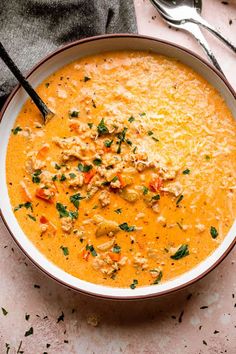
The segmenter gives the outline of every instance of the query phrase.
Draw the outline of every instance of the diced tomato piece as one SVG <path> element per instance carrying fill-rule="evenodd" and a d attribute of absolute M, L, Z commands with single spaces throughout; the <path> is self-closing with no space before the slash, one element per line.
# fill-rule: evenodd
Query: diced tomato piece
<path fill-rule="evenodd" d="M 120 260 L 121 256 L 121 255 L 122 254 L 118 253 L 109 252 L 109 257 L 113 260 L 111 261 L 118 262 Z"/>
<path fill-rule="evenodd" d="M 53 203 L 52 197 L 52 193 L 48 192 L 50 193 L 49 194 L 45 193 L 46 190 L 42 188 L 38 188 L 36 191 L 35 195 L 39 198 L 50 203 Z M 47 190 L 47 191 L 51 191 L 52 192 L 52 190 L 48 189 Z"/>
<path fill-rule="evenodd" d="M 163 188 L 163 180 L 160 178 L 156 178 L 152 180 L 149 183 L 150 190 L 153 192 L 157 192 L 159 191 L 162 186 Z"/>
<path fill-rule="evenodd" d="M 96 173 L 95 170 L 91 169 L 90 171 L 84 173 L 84 180 L 85 184 L 88 184 L 91 180 L 95 174 Z"/>
<path fill-rule="evenodd" d="M 88 261 L 88 260 L 90 253 L 91 252 L 87 251 L 84 249 L 82 252 L 82 258 L 87 261 Z"/>
<path fill-rule="evenodd" d="M 45 224 L 47 224 L 49 222 L 47 218 L 45 216 L 41 216 L 40 219 L 40 223 Z"/>
<path fill-rule="evenodd" d="M 42 160 L 45 159 L 47 152 L 48 154 L 49 148 L 47 145 L 45 145 L 38 151 L 37 156 L 37 158 Z"/>
<path fill-rule="evenodd" d="M 71 123 L 69 126 L 71 130 L 76 131 L 78 130 L 78 124 L 76 123 Z"/>

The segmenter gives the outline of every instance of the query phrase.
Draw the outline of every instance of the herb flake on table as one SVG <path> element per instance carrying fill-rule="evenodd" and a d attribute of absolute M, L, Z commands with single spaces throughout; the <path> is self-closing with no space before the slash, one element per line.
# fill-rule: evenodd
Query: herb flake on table
<path fill-rule="evenodd" d="M 121 230 L 129 232 L 135 231 L 135 226 L 129 226 L 127 222 L 125 222 L 121 224 L 120 223 L 119 227 Z"/>
<path fill-rule="evenodd" d="M 63 310 L 61 314 L 57 319 L 57 323 L 62 322 L 60 321 L 64 321 L 64 315 Z"/>
<path fill-rule="evenodd" d="M 216 239 L 218 235 L 218 233 L 217 229 L 213 226 L 211 226 L 210 229 L 210 233 L 213 239 Z"/>
<path fill-rule="evenodd" d="M 61 246 L 60 248 L 62 251 L 64 255 L 64 256 L 68 256 L 69 255 L 69 251 L 68 247 Z"/>
<path fill-rule="evenodd" d="M 3 315 L 5 316 L 9 313 L 8 312 L 5 308 L 1 307 Z"/>
<path fill-rule="evenodd" d="M 32 335 L 33 335 L 33 327 L 29 327 L 31 328 L 29 330 L 25 332 L 25 337 Z"/>
<path fill-rule="evenodd" d="M 175 254 L 170 257 L 171 259 L 178 260 L 184 257 L 189 255 L 189 252 L 188 245 L 184 244 L 182 245 L 181 245 L 178 249 Z"/>

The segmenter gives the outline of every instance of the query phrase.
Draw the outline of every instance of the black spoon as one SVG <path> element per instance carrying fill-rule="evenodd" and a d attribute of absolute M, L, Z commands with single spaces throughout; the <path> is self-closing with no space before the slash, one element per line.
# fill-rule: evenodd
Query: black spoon
<path fill-rule="evenodd" d="M 25 78 L 19 69 L 13 61 L 5 49 L 1 42 L 0 43 L 0 57 L 4 62 L 25 90 L 29 95 L 42 114 L 44 124 L 50 119 L 54 116 L 54 113 L 50 111 L 50 110 L 47 106 L 32 87 L 28 81 Z"/>

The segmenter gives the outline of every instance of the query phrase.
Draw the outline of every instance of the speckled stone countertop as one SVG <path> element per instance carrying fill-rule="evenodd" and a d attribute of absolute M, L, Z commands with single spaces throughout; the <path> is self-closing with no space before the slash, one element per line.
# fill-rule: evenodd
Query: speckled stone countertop
<path fill-rule="evenodd" d="M 4 308 L 0 312 L 0 353 L 49 354 L 116 354 L 120 353 L 129 354 L 205 354 L 236 353 L 236 249 L 212 272 L 202 280 L 187 289 L 166 297 L 148 301 L 127 303 L 104 301 L 81 295 L 67 289 L 50 280 L 32 265 L 17 248 L 1 221 L 0 224 L 0 307 Z M 179 43 L 204 56 L 196 41 L 185 33 L 169 29 L 162 21 L 148 0 L 135 0 L 139 32 Z M 236 2 L 232 0 L 227 2 L 215 0 L 204 0 L 203 16 L 223 32 L 227 37 L 236 42 Z M 231 84 L 236 90 L 236 57 L 219 42 L 206 32 L 207 38 Z"/>

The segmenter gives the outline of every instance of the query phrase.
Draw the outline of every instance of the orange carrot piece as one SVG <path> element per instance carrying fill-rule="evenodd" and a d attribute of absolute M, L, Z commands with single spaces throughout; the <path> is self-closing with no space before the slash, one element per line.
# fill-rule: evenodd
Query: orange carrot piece
<path fill-rule="evenodd" d="M 91 169 L 90 171 L 84 173 L 84 180 L 85 184 L 88 184 L 95 174 L 96 173 L 95 170 Z"/>
<path fill-rule="evenodd" d="M 163 180 L 161 178 L 158 178 L 151 180 L 149 183 L 150 190 L 153 192 L 157 192 L 159 191 L 162 186 L 163 188 Z"/>
<path fill-rule="evenodd" d="M 45 193 L 45 189 L 39 188 L 37 189 L 36 190 L 36 194 L 35 192 L 36 197 L 40 198 L 41 199 L 50 203 L 54 203 L 53 202 L 52 198 L 50 194 L 49 195 Z"/>
<path fill-rule="evenodd" d="M 109 257 L 113 260 L 111 261 L 118 262 L 120 260 L 121 256 L 121 255 L 122 254 L 118 253 L 109 252 Z"/>
<path fill-rule="evenodd" d="M 37 158 L 42 160 L 45 159 L 46 156 L 49 150 L 49 147 L 46 145 L 45 145 L 38 151 L 37 156 Z"/>
<path fill-rule="evenodd" d="M 84 249 L 82 252 L 82 258 L 87 261 L 88 261 L 88 260 L 90 253 L 91 252 L 87 251 Z"/>

